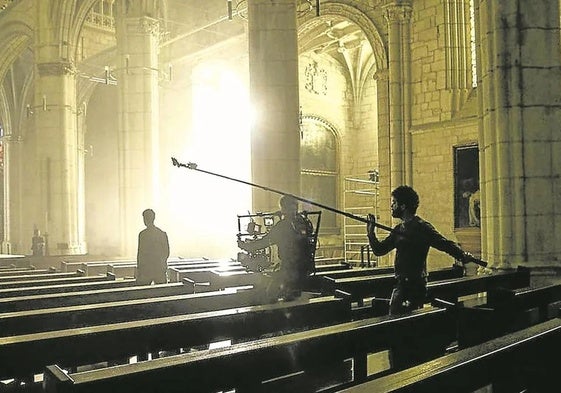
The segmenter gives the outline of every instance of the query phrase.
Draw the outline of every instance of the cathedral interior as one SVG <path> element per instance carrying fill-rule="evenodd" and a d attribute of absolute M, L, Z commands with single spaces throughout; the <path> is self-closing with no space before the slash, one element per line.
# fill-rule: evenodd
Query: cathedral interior
<path fill-rule="evenodd" d="M 46 236 L 46 255 L 133 256 L 137 232 L 142 228 L 141 211 L 151 206 L 157 213 L 157 223 L 168 231 L 174 255 L 225 257 L 235 255 L 236 215 L 277 210 L 277 195 L 250 186 L 172 167 L 170 157 L 198 164 L 199 168 L 268 187 L 358 215 L 374 212 L 380 221 L 390 224 L 389 197 L 391 190 L 404 183 L 413 186 L 421 197 L 419 215 L 431 221 L 441 232 L 500 269 L 523 264 L 549 275 L 559 269 L 561 222 L 556 202 L 561 190 L 559 150 L 559 2 L 437 1 L 228 1 L 3 0 L 1 11 L 0 117 L 2 157 L 1 229 L 2 253 L 29 254 L 34 230 Z M 355 259 L 364 237 L 364 225 L 333 212 L 324 213 L 318 251 L 321 256 Z M 447 257 L 435 252 L 428 261 L 435 266 L 449 263 Z"/>
<path fill-rule="evenodd" d="M 391 191 L 402 184 L 412 186 L 420 196 L 419 216 L 431 222 L 438 231 L 487 263 L 489 272 L 509 272 L 528 267 L 532 278 L 557 279 L 561 268 L 561 106 L 561 1 L 555 0 L 7 0 L 0 0 L 0 252 L 9 255 L 32 255 L 35 236 L 43 239 L 41 254 L 49 264 L 56 258 L 122 259 L 135 257 L 143 210 L 150 208 L 156 212 L 156 225 L 167 232 L 172 257 L 236 258 L 240 216 L 277 212 L 280 193 L 298 196 L 303 211 L 323 212 L 316 253 L 317 259 L 345 261 L 352 265 L 392 266 L 393 256 L 374 257 L 369 249 L 364 216 L 374 213 L 378 222 L 392 227 L 400 221 L 391 218 Z M 429 271 L 447 267 L 455 261 L 449 255 L 431 249 L 428 259 Z"/>

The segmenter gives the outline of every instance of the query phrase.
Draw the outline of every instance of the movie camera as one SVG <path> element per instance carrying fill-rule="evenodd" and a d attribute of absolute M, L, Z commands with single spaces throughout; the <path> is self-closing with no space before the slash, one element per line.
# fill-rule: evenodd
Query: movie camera
<path fill-rule="evenodd" d="M 241 215 L 237 215 L 238 225 L 238 239 L 243 241 L 250 240 L 257 240 L 262 238 L 269 233 L 272 227 L 279 222 L 282 217 L 280 211 L 264 213 L 260 212 Z M 252 252 L 243 251 L 238 253 L 237 260 L 251 271 L 260 272 L 270 269 L 276 263 L 277 259 L 275 251 L 275 245 L 256 250 Z M 298 213 L 300 215 L 309 222 L 312 229 L 308 237 L 308 241 L 313 252 L 310 257 L 314 258 L 317 245 L 318 233 L 321 220 L 321 211 L 303 211 Z"/>

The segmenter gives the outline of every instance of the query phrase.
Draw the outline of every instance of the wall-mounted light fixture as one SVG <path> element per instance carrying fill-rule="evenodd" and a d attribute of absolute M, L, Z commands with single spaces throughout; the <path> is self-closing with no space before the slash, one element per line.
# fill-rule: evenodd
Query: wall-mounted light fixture
<path fill-rule="evenodd" d="M 230 22 L 233 18 L 233 7 L 232 0 L 227 0 L 227 4 L 228 20 L 230 20 Z"/>

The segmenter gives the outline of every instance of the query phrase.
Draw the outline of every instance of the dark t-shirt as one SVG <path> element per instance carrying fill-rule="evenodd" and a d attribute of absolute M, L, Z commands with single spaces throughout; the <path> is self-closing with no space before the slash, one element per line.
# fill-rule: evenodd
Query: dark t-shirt
<path fill-rule="evenodd" d="M 457 259 L 461 259 L 464 251 L 454 242 L 443 237 L 429 222 L 425 221 L 416 215 L 412 220 L 396 225 L 390 235 L 381 241 L 379 241 L 373 237 L 370 238 L 370 245 L 375 255 L 384 255 L 396 248 L 395 265 L 395 274 L 398 279 L 403 278 L 414 279 L 426 277 L 426 259 L 430 247 L 443 251 Z"/>
<path fill-rule="evenodd" d="M 309 259 L 312 257 L 311 252 L 309 238 L 312 230 L 310 222 L 300 215 L 289 218 L 285 218 L 278 222 L 270 231 L 268 235 L 271 244 L 276 244 L 278 248 L 279 257 L 282 261 L 281 265 L 281 269 L 287 269 L 304 273 L 309 269 Z"/>

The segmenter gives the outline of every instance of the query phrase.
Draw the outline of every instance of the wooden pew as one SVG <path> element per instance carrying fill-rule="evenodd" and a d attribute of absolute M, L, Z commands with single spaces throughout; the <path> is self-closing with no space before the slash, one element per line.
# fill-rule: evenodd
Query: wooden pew
<path fill-rule="evenodd" d="M 0 266 L 5 267 L 29 267 L 31 263 L 29 258 L 25 255 L 5 254 L 0 254 Z"/>
<path fill-rule="evenodd" d="M 337 263 L 321 263 L 321 261 L 316 259 L 315 270 L 316 273 L 320 273 L 333 271 L 337 271 L 351 269 L 352 267 L 350 264 L 340 261 Z"/>
<path fill-rule="evenodd" d="M 52 267 L 45 269 L 38 269 L 33 266 L 29 266 L 31 267 L 17 268 L 18 267 L 12 268 L 6 268 L 0 269 L 0 277 L 14 275 L 38 274 L 51 273 L 56 272 L 56 268 Z"/>
<path fill-rule="evenodd" d="M 427 289 L 429 299 L 439 298 L 456 303 L 460 297 L 479 293 L 483 293 L 498 287 L 513 289 L 526 287 L 530 285 L 530 269 L 520 266 L 515 271 L 496 272 L 490 275 L 472 276 L 455 279 L 429 282 Z"/>
<path fill-rule="evenodd" d="M 61 263 L 61 269 L 60 267 L 61 272 L 65 272 L 72 271 L 83 268 L 83 265 L 88 263 L 89 262 L 81 261 L 68 261 L 62 260 Z M 108 260 L 104 261 L 90 261 L 90 263 L 95 264 L 121 263 L 130 263 L 134 261 L 132 260 Z"/>
<path fill-rule="evenodd" d="M 207 263 L 201 264 L 184 264 L 179 263 L 168 265 L 167 271 L 169 282 L 181 282 L 182 278 L 179 272 L 192 271 L 207 271 L 211 269 L 219 268 L 223 265 L 219 262 L 211 263 Z M 117 265 L 109 264 L 107 267 L 107 272 L 113 274 L 118 278 L 132 278 L 137 276 L 137 266 L 136 262 L 127 263 L 127 264 L 115 264 Z M 236 265 L 232 263 L 231 268 L 233 270 L 242 270 L 242 265 Z"/>
<path fill-rule="evenodd" d="M 397 392 L 426 393 L 441 392 L 470 393 L 493 383 L 493 392 L 551 392 L 559 389 L 555 376 L 558 365 L 553 359 L 557 359 L 561 345 L 561 320 L 557 318 L 495 339 L 476 346 L 464 349 L 459 351 L 397 373 L 380 378 L 340 391 L 342 393 L 376 393 Z"/>
<path fill-rule="evenodd" d="M 395 270 L 393 266 L 388 267 L 352 268 L 352 267 L 343 269 L 322 271 L 317 271 L 311 276 L 322 277 L 330 277 L 334 279 L 341 278 L 355 277 L 371 275 L 389 274 L 394 272 Z"/>
<path fill-rule="evenodd" d="M 229 270 L 224 271 L 210 270 L 212 271 L 188 272 L 182 273 L 183 281 L 188 288 L 190 293 L 194 293 L 220 290 L 235 287 L 249 286 L 254 287 L 262 282 L 264 278 L 262 273 L 250 272 L 234 270 L 229 271 Z"/>
<path fill-rule="evenodd" d="M 428 300 L 438 298 L 457 303 L 458 297 L 485 292 L 489 289 L 500 286 L 508 288 L 518 288 L 528 286 L 530 277 L 529 270 L 520 266 L 517 271 L 509 272 L 499 272 L 489 275 L 461 277 L 461 269 L 453 268 L 428 273 Z M 328 292 L 337 289 L 351 294 L 353 301 L 360 301 L 368 297 L 389 298 L 395 283 L 395 277 L 391 275 L 356 277 L 337 279 L 328 279 L 332 282 L 327 286 Z M 449 274 L 449 279 L 443 280 L 445 274 Z M 439 281 L 432 281 L 437 277 Z"/>
<path fill-rule="evenodd" d="M 104 274 L 108 272 L 118 273 L 117 277 L 124 276 L 135 277 L 137 261 L 135 260 L 131 260 L 127 261 L 107 262 L 87 262 L 85 268 L 87 275 Z M 207 261 L 205 258 L 185 259 L 178 257 L 170 257 L 167 261 L 167 266 L 180 266 L 184 264 L 195 263 L 201 263 Z M 126 270 L 129 274 L 122 274 Z M 112 270 L 108 268 L 112 266 Z"/>
<path fill-rule="evenodd" d="M 195 294 L 186 294 L 153 298 L 145 298 L 129 300 L 42 309 L 0 313 L 0 335 L 4 336 L 35 333 L 45 331 L 75 328 L 167 316 L 237 307 L 249 306 L 258 303 L 254 291 L 245 290 L 239 291 L 220 291 Z"/>
<path fill-rule="evenodd" d="M 82 269 L 89 275 L 106 273 L 106 267 L 110 264 L 115 265 L 124 264 L 122 265 L 136 264 L 136 259 L 122 259 L 120 260 L 103 260 L 81 261 L 69 261 L 61 260 L 61 271 L 63 272 L 72 271 L 78 269 Z M 198 261 L 205 260 L 204 258 L 188 259 L 184 259 L 180 257 L 171 257 L 167 260 L 169 266 L 179 262 Z"/>
<path fill-rule="evenodd" d="M 94 303 L 102 303 L 147 298 L 152 298 L 185 294 L 189 292 L 189 288 L 181 283 L 171 283 L 169 284 L 164 284 L 140 286 L 132 286 L 113 288 L 108 288 L 62 293 L 54 293 L 34 295 L 7 297 L 0 296 L 0 313 L 13 312 L 46 308 L 73 306 Z"/>
<path fill-rule="evenodd" d="M 97 282 L 110 280 L 114 280 L 114 276 L 109 275 L 103 276 L 87 276 L 82 275 L 78 276 L 61 278 L 55 278 L 35 279 L 22 281 L 14 280 L 4 282 L 0 282 L 0 290 L 16 288 L 21 289 L 25 287 L 51 286 L 55 285 L 72 284 L 79 284 Z"/>
<path fill-rule="evenodd" d="M 35 271 L 31 271 L 26 274 L 19 274 L 0 276 L 0 285 L 9 282 L 22 281 L 47 280 L 68 278 L 83 277 L 86 273 L 82 270 L 78 270 L 74 272 L 70 272 L 58 273 L 53 271 L 47 272 L 49 274 L 45 274 L 45 272 L 41 272 L 37 273 Z"/>
<path fill-rule="evenodd" d="M 87 277 L 88 280 L 84 282 L 64 283 L 59 283 L 52 285 L 46 285 L 19 287 L 0 289 L 0 297 L 8 297 L 25 296 L 55 293 L 61 293 L 83 291 L 108 288 L 122 288 L 136 285 L 136 280 L 115 280 L 113 275 L 108 275 L 107 279 L 103 279 L 103 277 Z"/>
<path fill-rule="evenodd" d="M 479 304 L 472 305 L 472 301 L 465 302 L 459 310 L 459 320 L 458 343 L 460 347 L 472 346 L 514 331 L 519 330 L 558 316 L 558 310 L 561 303 L 561 283 L 539 287 L 528 287 L 517 289 L 496 288 L 488 291 L 486 298 L 481 298 Z M 470 329 L 475 324 L 482 327 L 481 329 Z"/>
<path fill-rule="evenodd" d="M 177 263 L 181 264 L 186 263 L 203 263 L 201 262 L 212 260 L 207 257 L 201 256 L 199 257 L 193 257 L 189 258 L 179 257 L 172 257 L 168 258 L 168 265 L 172 265 Z M 230 260 L 232 259 L 227 259 Z"/>
<path fill-rule="evenodd" d="M 289 331 L 296 331 L 348 321 L 350 306 L 345 298 L 322 297 L 309 299 L 303 298 L 290 302 L 226 309 L 218 311 L 197 313 L 88 327 L 0 338 L 0 378 L 23 378 L 30 374 L 42 372 L 46 365 L 56 363 L 65 367 L 72 367 L 123 358 L 141 353 L 197 347 L 219 341 L 244 342 L 264 335 L 279 334 Z"/>
<path fill-rule="evenodd" d="M 246 268 L 240 262 L 234 261 L 205 261 L 202 263 L 178 263 L 168 266 L 168 269 L 184 270 L 208 268 L 209 269 L 222 268 L 235 267 L 242 268 Z"/>
<path fill-rule="evenodd" d="M 108 267 L 110 264 L 115 265 L 127 265 L 134 262 L 131 260 L 123 260 L 119 261 L 103 261 L 87 262 L 83 262 L 77 267 L 82 270 L 85 271 L 86 275 L 92 276 L 93 275 L 105 275 L 108 271 Z M 69 267 L 67 265 L 67 270 Z"/>
<path fill-rule="evenodd" d="M 214 274 L 210 272 L 221 272 L 225 273 L 230 272 L 247 272 L 246 266 L 238 265 L 223 266 L 217 265 L 207 265 L 209 266 L 193 268 L 195 267 L 178 267 L 168 268 L 168 275 L 171 282 L 179 282 L 186 278 L 196 282 L 208 282 L 210 277 Z"/>
<path fill-rule="evenodd" d="M 395 283 L 395 277 L 392 272 L 391 274 L 384 274 L 352 277 L 340 278 L 334 278 L 326 277 L 324 283 L 322 290 L 323 293 L 330 293 L 337 289 L 350 294 L 353 301 L 360 303 L 363 299 L 371 297 L 389 298 Z M 463 277 L 463 269 L 454 267 L 428 272 L 428 281 L 433 281 L 435 277 L 441 279 L 444 277 L 453 278 Z"/>
<path fill-rule="evenodd" d="M 136 271 L 137 265 L 135 261 L 134 263 L 122 264 L 111 264 L 107 265 L 107 273 L 114 274 L 116 278 L 134 278 L 138 275 Z"/>
<path fill-rule="evenodd" d="M 329 271 L 317 271 L 308 278 L 306 285 L 307 289 L 313 291 L 322 291 L 322 289 L 330 286 L 330 280 L 332 281 L 338 279 L 356 277 L 374 276 L 386 274 L 393 274 L 394 271 L 394 267 L 385 267 L 363 268 L 352 268 L 349 266 L 348 268 Z"/>
<path fill-rule="evenodd" d="M 6 265 L 4 266 L 0 266 L 0 272 L 19 271 L 28 270 L 32 270 L 37 268 L 33 265 L 26 266 L 22 267 L 18 267 L 14 265 Z"/>
<path fill-rule="evenodd" d="M 261 382 L 274 383 L 270 380 L 302 372 L 307 375 L 318 376 L 340 368 L 346 359 L 353 359 L 354 381 L 365 381 L 367 374 L 367 354 L 386 349 L 406 336 L 416 340 L 419 352 L 430 359 L 442 353 L 454 334 L 455 321 L 451 310 L 431 308 L 417 311 L 400 317 L 382 317 L 350 322 L 237 344 L 216 350 L 185 353 L 171 357 L 86 372 L 66 374 L 56 366 L 48 367 L 45 374 L 45 388 L 48 393 L 69 392 L 94 392 L 117 391 L 121 392 L 158 391 L 164 386 L 167 393 L 182 392 L 188 387 L 196 387 L 196 392 L 213 392 L 225 389 L 238 388 L 242 391 L 274 391 Z M 291 391 L 316 391 L 309 386 L 300 386 Z M 307 380 L 312 384 L 316 383 L 312 377 Z"/>
<path fill-rule="evenodd" d="M 222 266 L 223 265 L 235 265 L 240 266 L 239 263 L 230 261 L 214 261 L 204 258 L 197 259 L 189 259 L 187 260 L 183 259 L 175 261 L 168 261 L 168 277 L 171 282 L 181 282 L 181 277 L 177 277 L 176 270 L 203 269 L 208 269 Z M 118 278 L 125 277 L 136 277 L 137 264 L 135 260 L 131 262 L 119 264 L 111 264 L 107 265 L 107 272 L 113 273 Z"/>
<path fill-rule="evenodd" d="M 561 300 L 561 283 L 553 284 L 536 287 L 528 287 L 515 289 L 497 288 L 487 292 L 487 306 L 495 308 L 524 309 L 538 308 L 539 316 L 541 320 L 557 316 L 557 311 L 552 311 L 550 305 Z"/>

